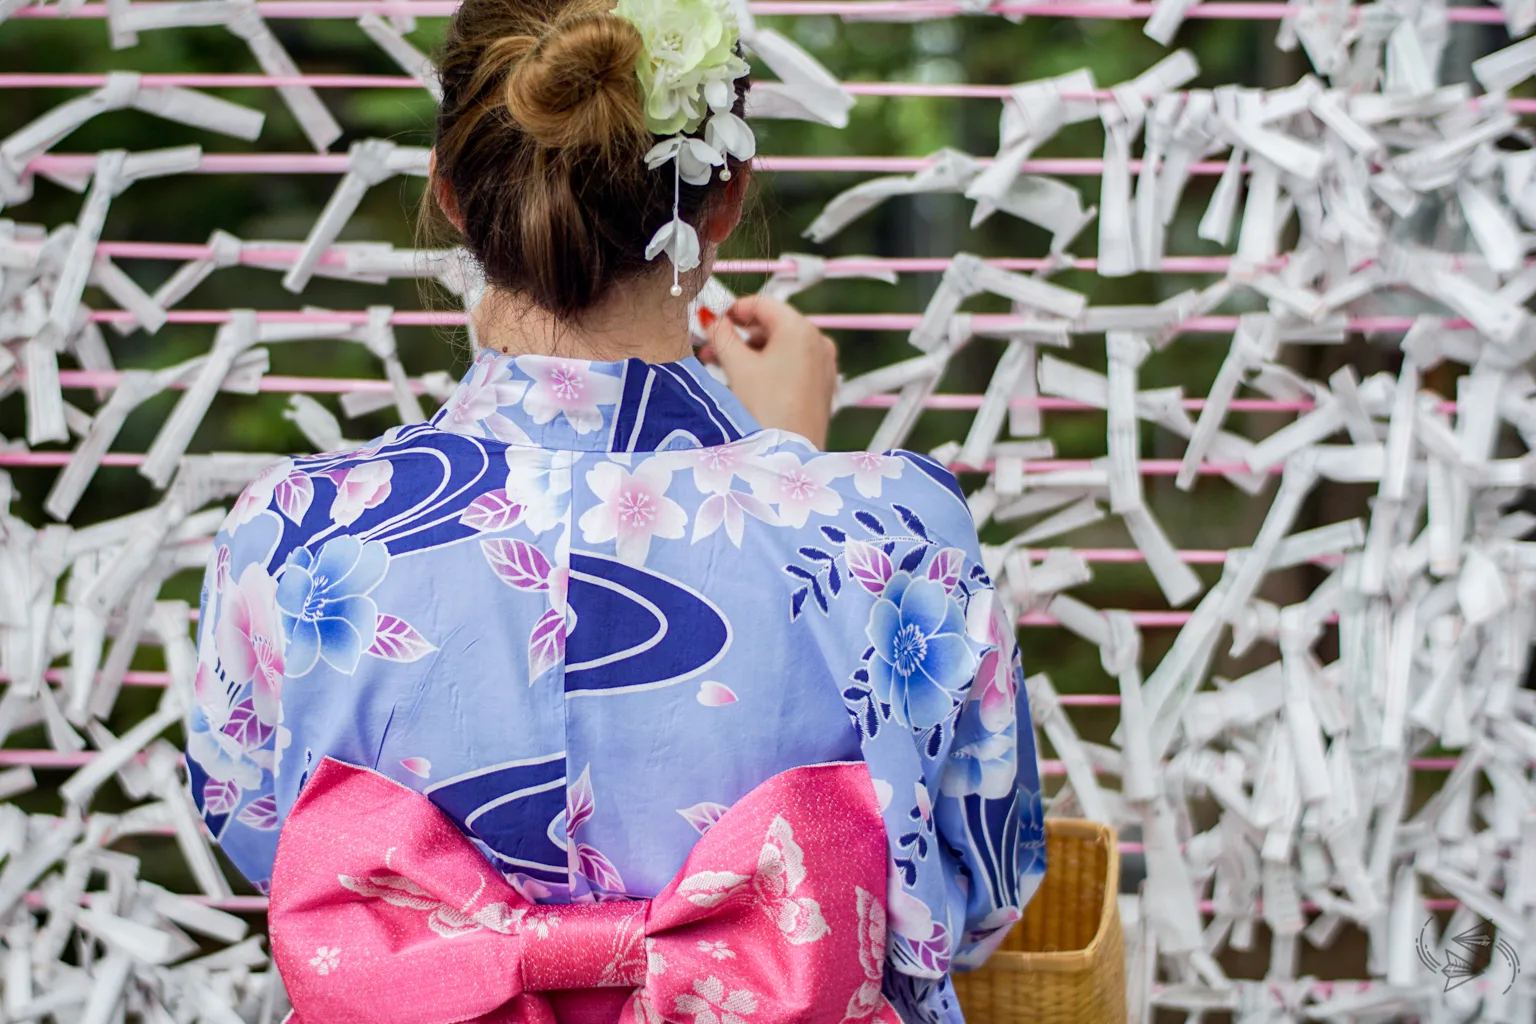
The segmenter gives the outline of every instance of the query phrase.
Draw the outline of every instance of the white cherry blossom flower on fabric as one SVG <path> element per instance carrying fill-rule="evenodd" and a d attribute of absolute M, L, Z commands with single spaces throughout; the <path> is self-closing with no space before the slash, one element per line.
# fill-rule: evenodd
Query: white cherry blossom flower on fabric
<path fill-rule="evenodd" d="M 751 516 L 773 526 L 781 525 L 779 518 L 772 507 L 756 495 L 748 492 L 728 489 L 711 495 L 698 507 L 691 541 L 697 542 L 714 533 L 723 523 L 727 534 L 734 546 L 740 548 L 744 533 L 746 516 Z"/>
<path fill-rule="evenodd" d="M 744 1019 L 757 1011 L 756 995 L 745 989 L 728 990 L 725 984 L 715 975 L 694 981 L 694 992 L 680 995 L 675 998 L 675 1012 L 692 1015 L 694 1024 L 750 1024 Z"/>
<path fill-rule="evenodd" d="M 308 961 L 310 965 L 315 968 L 317 974 L 324 976 L 339 968 L 340 954 L 340 948 L 323 946 L 316 949 L 315 955 Z"/>
<path fill-rule="evenodd" d="M 868 452 L 837 453 L 833 456 L 839 467 L 838 476 L 852 475 L 856 489 L 861 496 L 872 498 L 881 497 L 883 479 L 895 480 L 901 478 L 904 462 L 899 457 Z"/>
<path fill-rule="evenodd" d="M 750 470 L 758 465 L 760 458 L 757 453 L 763 446 L 755 437 L 744 440 L 685 451 L 683 466 L 692 469 L 695 486 L 702 492 L 719 494 L 728 491 L 735 478 L 748 476 Z"/>
<path fill-rule="evenodd" d="M 524 507 L 520 524 L 539 534 L 551 529 L 562 521 L 568 508 L 571 483 L 570 467 L 576 455 L 568 453 L 552 453 L 546 450 L 531 448 L 509 448 L 505 455 L 508 471 L 504 489 L 509 500 Z"/>
<path fill-rule="evenodd" d="M 330 516 L 333 522 L 343 525 L 349 525 L 356 521 L 363 512 L 383 502 L 390 494 L 393 465 L 388 459 L 358 464 L 346 470 L 345 475 L 337 484 L 337 491 L 330 510 Z"/>
<path fill-rule="evenodd" d="M 708 955 L 717 960 L 735 959 L 736 955 L 729 947 L 728 943 L 720 941 L 699 940 L 697 946 L 699 951 Z"/>
<path fill-rule="evenodd" d="M 587 361 L 540 356 L 521 356 L 515 361 L 519 370 L 534 379 L 523 398 L 522 407 L 535 424 L 546 424 L 562 414 L 578 434 L 585 434 L 602 428 L 604 419 L 599 407 L 616 405 L 622 393 L 622 380 L 593 370 Z"/>
<path fill-rule="evenodd" d="M 521 926 L 523 931 L 542 940 L 548 939 L 554 931 L 561 926 L 562 922 L 560 912 L 553 910 L 546 910 L 541 908 L 523 917 Z"/>
<path fill-rule="evenodd" d="M 614 540 L 618 559 L 630 564 L 643 565 L 648 554 L 652 537 L 675 539 L 684 536 L 688 516 L 679 504 L 664 495 L 671 482 L 672 470 L 654 459 L 641 462 L 632 474 L 616 462 L 603 462 L 587 473 L 585 482 L 600 502 L 582 514 L 579 524 L 586 542 L 592 545 Z"/>
<path fill-rule="evenodd" d="M 799 529 L 805 525 L 811 513 L 833 516 L 842 509 L 842 497 L 829 484 L 838 475 L 835 457 L 821 456 L 802 463 L 794 453 L 780 451 L 762 457 L 749 477 L 755 496 L 776 506 L 781 524 Z"/>
<path fill-rule="evenodd" d="M 532 444 L 525 431 L 497 410 L 520 403 L 529 387 L 527 382 L 512 380 L 512 362 L 497 358 L 494 352 L 486 351 L 481 354 L 469 376 L 454 393 L 443 410 L 441 422 L 447 429 L 475 433 L 482 429 L 489 432 L 495 439 L 518 444 Z"/>

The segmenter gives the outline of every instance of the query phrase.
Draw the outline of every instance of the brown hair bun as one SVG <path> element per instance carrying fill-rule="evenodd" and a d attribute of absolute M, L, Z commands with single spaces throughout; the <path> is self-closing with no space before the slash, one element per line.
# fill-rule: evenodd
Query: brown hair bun
<path fill-rule="evenodd" d="M 659 264 L 645 259 L 645 244 L 673 215 L 674 193 L 681 218 L 701 230 L 727 190 L 717 177 L 702 185 L 676 182 L 672 165 L 648 169 L 644 157 L 656 140 L 646 127 L 638 65 L 644 47 L 634 25 L 610 13 L 614 0 L 463 0 L 450 22 L 438 67 L 444 95 L 437 112 L 434 137 L 435 187 L 452 201 L 465 245 L 492 286 L 527 298 L 561 318 L 576 318 L 602 301 L 618 283 L 656 271 Z M 734 113 L 742 115 L 748 79 L 737 79 Z M 734 175 L 741 163 L 728 157 L 728 168 Z M 438 212 L 428 199 L 429 215 Z"/>
<path fill-rule="evenodd" d="M 644 45 L 639 32 L 630 22 L 609 14 L 594 14 L 565 21 L 518 60 L 507 77 L 504 95 L 509 114 L 537 144 L 550 148 L 581 147 L 607 148 L 618 141 L 645 133 L 641 93 L 635 66 Z"/>

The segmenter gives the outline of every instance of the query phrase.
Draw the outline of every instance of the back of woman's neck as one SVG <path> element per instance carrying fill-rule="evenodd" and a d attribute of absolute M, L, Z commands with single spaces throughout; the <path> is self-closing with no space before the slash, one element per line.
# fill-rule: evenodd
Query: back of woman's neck
<path fill-rule="evenodd" d="M 537 354 L 595 361 L 620 361 L 633 358 L 655 363 L 676 361 L 691 354 L 687 318 L 687 301 L 650 287 L 648 280 L 615 289 L 607 298 L 575 320 L 560 319 L 524 297 L 491 289 L 471 315 L 477 341 L 482 347 L 511 355 Z"/>

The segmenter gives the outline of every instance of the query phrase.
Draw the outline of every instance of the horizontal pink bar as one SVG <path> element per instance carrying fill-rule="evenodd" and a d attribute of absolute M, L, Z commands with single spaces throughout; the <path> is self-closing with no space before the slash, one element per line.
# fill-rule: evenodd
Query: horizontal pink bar
<path fill-rule="evenodd" d="M 192 173 L 207 174 L 269 173 L 274 174 L 342 174 L 348 169 L 348 154 L 263 153 L 233 154 L 208 153 L 203 155 L 200 168 Z M 752 165 L 754 170 L 769 172 L 849 172 L 895 174 L 914 173 L 932 166 L 935 161 L 930 157 L 893 157 L 859 156 L 835 157 L 785 155 L 756 157 Z M 1024 162 L 1023 172 L 1059 176 L 1096 176 L 1102 174 L 1103 160 L 1099 158 L 1048 158 Z M 27 165 L 27 171 L 85 176 L 94 168 L 96 154 L 66 154 L 40 155 Z M 1205 161 L 1191 164 L 1191 174 L 1218 175 L 1226 169 L 1225 161 Z M 1139 171 L 1141 161 L 1134 159 L 1129 162 L 1132 174 Z M 991 158 L 976 158 L 983 165 L 991 163 Z"/>
<path fill-rule="evenodd" d="M 97 243 L 97 254 L 116 259 L 139 259 L 190 260 L 210 258 L 214 255 L 211 246 L 204 244 L 118 241 Z M 835 268 L 849 272 L 941 273 L 953 262 L 945 258 L 897 258 L 855 257 L 838 259 Z M 247 243 L 242 246 L 239 262 L 244 266 L 288 267 L 294 263 L 300 250 L 299 244 L 269 244 Z M 1227 256 L 1170 256 L 1163 258 L 1157 270 L 1166 273 L 1227 273 L 1232 259 Z M 714 272 L 725 274 L 768 274 L 793 271 L 797 268 L 791 260 L 721 260 L 713 265 Z M 1005 270 L 1029 272 L 1054 267 L 1054 262 L 1045 258 L 1013 257 L 988 259 L 986 263 Z M 340 249 L 330 249 L 321 254 L 319 262 L 322 266 L 344 267 L 347 261 L 346 252 Z M 1096 272 L 1098 260 L 1088 257 L 1074 260 L 1070 269 Z M 1283 257 L 1258 269 L 1280 269 L 1286 263 Z M 36 249 L 42 245 L 38 242 L 20 242 L 15 244 Z M 1459 268 L 1462 260 L 1456 256 L 1449 265 Z"/>
<path fill-rule="evenodd" d="M 223 897 L 211 897 L 204 894 L 183 894 L 188 899 L 216 909 L 238 913 L 265 913 L 269 907 L 267 897 L 242 895 Z M 43 893 L 31 892 L 25 898 L 28 905 L 40 909 L 43 905 Z M 91 905 L 97 897 L 106 894 L 94 891 L 83 894 L 81 902 L 86 905 Z M 145 829 L 146 834 L 173 835 L 174 829 Z"/>
<path fill-rule="evenodd" d="M 983 14 L 1096 19 L 1135 20 L 1149 18 L 1155 7 L 1150 3 L 1035 3 L 1007 0 L 992 4 L 984 11 L 969 11 L 959 3 L 942 0 L 901 0 L 894 2 L 871 0 L 756 0 L 748 5 L 756 15 L 830 15 L 856 20 L 882 20 L 903 21 Z M 270 0 L 255 5 L 264 18 L 354 18 L 366 13 L 443 17 L 452 15 L 459 5 L 453 0 Z M 1276 21 L 1294 15 L 1297 9 L 1293 5 L 1263 2 L 1218 2 L 1194 6 L 1185 17 L 1200 20 L 1247 20 Z M 11 17 L 54 18 L 106 18 L 106 4 L 86 3 L 66 15 L 56 6 L 24 8 Z M 1452 8 L 1444 12 L 1449 21 L 1483 24 L 1503 24 L 1503 12 L 1493 8 Z M 161 3 L 135 3 L 134 7 L 155 8 Z M 1353 9 L 1346 21 L 1352 24 L 1359 14 Z"/>
<path fill-rule="evenodd" d="M 142 73 L 139 82 L 145 87 L 220 88 L 274 88 L 288 86 L 309 86 L 315 88 L 421 88 L 421 83 L 412 77 L 399 75 L 317 74 L 287 76 L 229 73 Z M 0 73 L 0 88 L 96 88 L 106 83 L 107 74 L 75 73 Z"/>
<path fill-rule="evenodd" d="M 1135 625 L 1154 628 L 1181 627 L 1189 620 L 1191 613 L 1184 611 L 1131 611 L 1130 616 Z M 1056 626 L 1060 622 L 1053 616 L 1039 612 L 1031 612 L 1021 616 L 1018 621 L 1019 625 L 1029 627 Z"/>
<path fill-rule="evenodd" d="M 820 328 L 836 330 L 912 331 L 923 318 L 918 312 L 888 314 L 816 314 L 808 318 Z M 367 311 L 325 311 L 281 310 L 257 312 L 257 321 L 271 323 L 364 324 L 368 322 Z M 396 326 L 463 326 L 467 320 L 463 312 L 406 310 L 394 312 L 390 322 Z M 1375 316 L 1349 319 L 1347 326 L 1350 330 L 1379 332 L 1406 331 L 1414 324 L 1414 317 Z M 1227 333 L 1237 329 L 1238 316 L 1207 316 L 1190 318 L 1179 325 L 1180 333 Z M 232 319 L 230 310 L 172 310 L 167 315 L 167 322 L 186 324 L 223 324 Z M 1038 321 L 1024 319 L 1008 314 L 972 314 L 972 323 L 980 331 L 997 331 L 1038 325 Z M 94 322 L 134 322 L 133 313 L 121 310 L 98 310 L 91 313 Z M 1457 328 L 1468 326 L 1465 320 L 1446 318 L 1441 321 L 1444 327 Z"/>
<path fill-rule="evenodd" d="M 168 672 L 148 670 L 129 670 L 124 673 L 123 685 L 136 686 L 163 687 L 169 684 L 170 676 Z M 64 682 L 68 676 L 68 669 L 48 669 L 44 676 L 47 681 L 54 683 Z M 0 684 L 12 681 L 9 675 L 0 672 Z"/>
<path fill-rule="evenodd" d="M 96 252 L 100 255 L 116 259 L 155 259 L 185 261 L 210 258 L 213 254 L 211 246 L 195 243 L 120 242 L 99 242 Z M 845 258 L 836 261 L 836 268 L 852 272 L 942 273 L 952 261 L 944 258 Z M 290 266 L 296 260 L 300 245 L 264 246 L 248 243 L 242 249 L 239 262 L 244 265 L 282 267 Z M 1226 256 L 1171 256 L 1163 259 L 1159 270 L 1170 273 L 1226 273 L 1230 267 L 1231 258 Z M 739 274 L 767 274 L 795 271 L 795 264 L 791 260 L 720 260 L 712 266 L 716 273 Z M 1005 270 L 1031 272 L 1055 265 L 1053 261 L 1042 258 L 1021 257 L 988 259 L 987 263 Z M 320 264 L 326 266 L 346 266 L 346 253 L 332 248 L 321 255 Z M 1070 269 L 1093 271 L 1097 270 L 1097 259 L 1089 257 L 1076 259 Z M 1273 264 L 1277 268 L 1283 265 L 1283 260 Z"/>
<path fill-rule="evenodd" d="M 147 73 L 140 76 L 144 86 L 196 88 L 251 88 L 297 86 L 318 88 L 422 88 L 418 79 L 403 75 L 317 74 L 285 76 L 230 73 Z M 900 82 L 843 82 L 841 87 L 854 96 L 983 99 L 1001 100 L 1010 97 L 1013 85 Z M 107 82 L 106 74 L 62 73 L 0 73 L 0 88 L 96 88 Z M 1061 98 L 1067 100 L 1106 100 L 1113 97 L 1109 89 L 1083 92 L 1062 92 Z M 1536 112 L 1536 99 L 1506 99 L 1506 107 L 1513 112 L 1526 113 Z"/>
<path fill-rule="evenodd" d="M 23 467 L 61 467 L 67 464 L 72 453 L 66 451 L 22 452 L 10 451 L 0 451 L 0 465 Z M 107 467 L 136 467 L 144 462 L 144 454 L 108 452 L 103 457 L 100 464 Z"/>
<path fill-rule="evenodd" d="M 1265 399 L 1233 399 L 1228 404 L 1229 410 L 1235 412 L 1284 412 L 1307 411 L 1313 408 L 1313 403 L 1304 401 L 1285 401 Z M 931 396 L 923 402 L 925 407 L 942 410 L 962 411 L 979 409 L 986 399 L 981 394 L 940 394 Z M 1008 405 L 1016 407 L 1033 407 L 1045 410 L 1088 410 L 1102 407 L 1067 399 L 1043 396 L 1011 399 Z M 899 401 L 899 395 L 890 394 L 872 396 L 857 403 L 862 407 L 892 407 Z M 1201 410 L 1207 404 L 1204 398 L 1189 398 L 1182 401 L 1181 406 L 1187 410 Z"/>
<path fill-rule="evenodd" d="M 391 387 L 386 380 L 266 375 L 259 381 L 259 390 L 265 392 L 323 394 L 343 394 L 357 392 L 390 393 Z M 59 374 L 61 385 L 66 388 L 108 388 L 116 386 L 121 374 L 117 371 L 63 370 Z M 1311 410 L 1312 402 L 1263 399 L 1232 399 L 1227 406 L 1232 412 L 1290 412 Z M 1008 405 L 1021 408 L 1032 407 L 1050 411 L 1096 411 L 1100 408 L 1084 402 L 1046 396 L 1012 398 Z M 978 410 L 984 402 L 984 396 L 976 394 L 937 394 L 925 400 L 924 407 L 947 411 Z M 893 395 L 875 395 L 859 401 L 857 407 L 885 408 L 894 405 L 897 398 Z M 1206 399 L 1190 398 L 1181 402 L 1184 409 L 1197 411 L 1204 408 Z M 412 382 L 412 391 L 421 394 L 426 391 L 420 383 Z M 1443 411 L 1455 411 L 1455 403 L 1447 402 Z M 172 389 L 184 389 L 185 383 L 172 384 Z"/>

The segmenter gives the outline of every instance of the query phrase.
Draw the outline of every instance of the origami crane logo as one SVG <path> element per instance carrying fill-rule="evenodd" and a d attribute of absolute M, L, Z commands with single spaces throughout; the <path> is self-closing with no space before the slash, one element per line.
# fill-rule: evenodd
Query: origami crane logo
<path fill-rule="evenodd" d="M 1502 936 L 1494 936 L 1486 923 L 1475 926 L 1451 938 L 1444 951 L 1444 963 L 1439 960 L 1434 940 L 1428 933 L 1433 919 L 1425 921 L 1415 945 L 1418 957 L 1429 970 L 1446 978 L 1443 992 L 1449 992 L 1473 980 L 1486 979 L 1490 987 L 1508 975 L 1502 992 L 1509 991 L 1520 971 L 1520 962 L 1515 950 Z M 1479 962 L 1486 965 L 1482 970 L 1478 969 Z"/>

